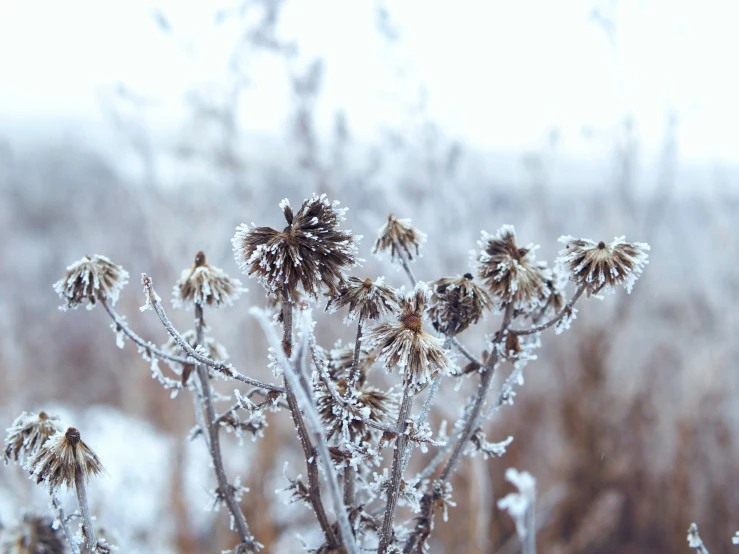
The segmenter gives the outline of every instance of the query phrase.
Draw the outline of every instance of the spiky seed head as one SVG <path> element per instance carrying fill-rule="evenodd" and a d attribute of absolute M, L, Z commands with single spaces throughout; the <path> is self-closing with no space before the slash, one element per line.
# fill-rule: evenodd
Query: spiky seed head
<path fill-rule="evenodd" d="M 648 244 L 636 242 L 627 242 L 624 236 L 614 238 L 612 242 L 607 244 L 603 241 L 598 242 L 588 239 L 578 239 L 571 236 L 563 236 L 558 241 L 566 246 L 559 254 L 558 263 L 569 275 L 571 280 L 579 285 L 585 286 L 589 295 L 596 294 L 602 290 L 612 290 L 621 284 L 629 294 L 648 261 L 648 252 L 650 248 Z"/>
<path fill-rule="evenodd" d="M 322 419 L 329 429 L 339 431 L 345 424 L 352 440 L 368 440 L 370 434 L 376 430 L 367 426 L 364 422 L 353 417 L 338 405 L 331 394 L 324 385 L 316 391 L 316 400 L 319 413 Z M 359 413 L 363 413 L 366 419 L 380 423 L 389 422 L 391 412 L 398 406 L 395 398 L 379 389 L 371 386 L 366 386 L 356 391 L 350 401 Z M 335 384 L 336 391 L 341 397 L 345 398 L 348 385 L 346 379 L 339 379 Z"/>
<path fill-rule="evenodd" d="M 176 308 L 191 309 L 196 305 L 203 307 L 219 308 L 232 305 L 245 290 L 238 279 L 232 278 L 219 268 L 209 265 L 206 261 L 205 254 L 201 251 L 196 254 L 192 267 L 183 271 L 180 278 L 174 286 L 173 291 L 172 303 Z"/>
<path fill-rule="evenodd" d="M 37 414 L 24 412 L 14 420 L 13 424 L 6 431 L 4 457 L 6 465 L 11 459 L 17 463 L 22 464 L 37 454 L 48 438 L 61 430 L 57 416 L 50 416 L 43 411 Z"/>
<path fill-rule="evenodd" d="M 92 309 L 99 300 L 104 300 L 114 305 L 118 299 L 121 290 L 128 281 L 129 274 L 120 266 L 110 261 L 107 257 L 100 255 L 86 256 L 70 265 L 66 269 L 66 275 L 52 286 L 63 301 L 60 309 L 65 311 L 70 308 L 75 309 L 86 301 L 88 302 L 87 308 Z"/>
<path fill-rule="evenodd" d="M 396 291 L 384 283 L 384 278 L 380 277 L 374 282 L 370 279 L 362 280 L 356 277 L 350 277 L 339 290 L 337 295 L 329 300 L 326 311 L 334 311 L 345 306 L 350 307 L 345 322 L 353 321 L 357 316 L 364 320 L 375 320 L 396 310 L 398 306 Z"/>
<path fill-rule="evenodd" d="M 398 219 L 392 214 L 390 214 L 386 223 L 379 229 L 378 236 L 372 249 L 372 253 L 378 256 L 385 252 L 390 252 L 391 261 L 396 262 L 402 262 L 403 255 L 409 262 L 419 257 L 420 249 L 423 244 L 426 241 L 427 235 L 419 230 L 411 224 L 411 219 Z"/>
<path fill-rule="evenodd" d="M 511 303 L 517 312 L 526 314 L 536 310 L 547 297 L 548 291 L 546 284 L 548 275 L 547 270 L 535 262 L 535 251 L 538 247 L 531 245 L 521 248 L 516 243 L 514 226 L 504 225 L 493 236 L 484 231 L 478 243 L 480 249 L 475 258 L 477 274 L 491 293 L 496 310 L 502 310 Z"/>
<path fill-rule="evenodd" d="M 399 297 L 400 311 L 398 318 L 394 321 L 382 322 L 371 331 L 368 340 L 371 346 L 377 350 L 379 359 L 389 371 L 398 368 L 407 380 L 418 389 L 423 387 L 437 372 L 447 373 L 450 369 L 450 362 L 442 347 L 443 341 L 423 331 L 423 318 L 430 293 L 426 284 L 421 281 L 409 295 Z"/>
<path fill-rule="evenodd" d="M 354 361 L 354 344 L 349 344 L 345 346 L 334 348 L 329 352 L 328 365 L 328 372 L 332 379 L 336 381 L 342 378 L 348 377 Z M 376 357 L 373 351 L 363 342 L 360 346 L 359 358 L 358 361 L 359 377 L 358 384 L 361 386 L 364 382 L 368 371 L 376 361 Z"/>
<path fill-rule="evenodd" d="M 295 215 L 286 199 L 279 203 L 288 225 L 281 231 L 268 227 L 259 227 L 243 224 L 238 227 L 232 242 L 236 261 L 242 271 L 259 281 L 271 295 L 276 295 L 286 285 L 290 294 L 294 296 L 300 285 L 307 295 L 316 299 L 322 290 L 327 290 L 333 296 L 343 284 L 345 270 L 358 264 L 357 245 L 361 236 L 352 235 L 351 231 L 339 230 L 339 224 L 343 221 L 346 210 L 338 208 L 338 201 L 331 203 L 325 195 L 314 195 L 304 202 Z"/>
<path fill-rule="evenodd" d="M 474 282 L 472 274 L 468 273 L 462 276 L 443 278 L 431 283 L 432 294 L 429 309 L 429 316 L 435 329 L 445 335 L 455 335 L 467 329 L 470 325 L 478 322 L 484 311 L 492 309 L 492 301 L 486 290 Z"/>
<path fill-rule="evenodd" d="M 87 481 L 91 477 L 105 472 L 99 457 L 81 439 L 80 432 L 75 428 L 70 427 L 64 432 L 59 431 L 48 439 L 37 453 L 28 463 L 27 467 L 38 484 L 45 481 L 53 491 L 62 486 L 70 489 L 75 483 L 75 472 L 79 468 L 83 477 Z"/>
<path fill-rule="evenodd" d="M 8 530 L 3 533 L 4 539 L 0 544 L 0 552 L 7 554 L 62 554 L 66 552 L 65 542 L 58 529 L 54 528 L 52 518 L 33 514 L 26 514 L 18 525 Z"/>
<path fill-rule="evenodd" d="M 211 359 L 216 361 L 223 362 L 229 358 L 229 354 L 224 346 L 211 337 L 205 337 L 205 354 Z M 182 384 L 186 385 L 192 372 L 195 370 L 195 364 L 180 364 L 175 362 L 167 361 L 174 372 L 181 375 Z M 174 356 L 181 357 L 188 357 L 187 352 L 170 336 L 167 342 L 162 346 L 162 350 Z M 188 330 L 181 335 L 185 342 L 194 349 L 198 347 L 197 338 L 197 333 L 193 330 Z"/>

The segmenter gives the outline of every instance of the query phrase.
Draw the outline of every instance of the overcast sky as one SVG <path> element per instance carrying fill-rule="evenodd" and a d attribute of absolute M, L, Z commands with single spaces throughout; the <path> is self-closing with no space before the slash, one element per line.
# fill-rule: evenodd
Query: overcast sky
<path fill-rule="evenodd" d="M 298 39 L 303 61 L 321 55 L 327 63 L 326 81 L 319 111 L 326 123 L 337 108 L 346 109 L 354 134 L 371 136 L 379 123 L 391 123 L 397 115 L 397 102 L 391 98 L 403 90 L 393 72 L 400 65 L 407 70 L 404 84 L 423 83 L 428 91 L 428 114 L 453 136 L 481 148 L 527 149 L 540 145 L 552 127 L 560 128 L 564 152 L 586 156 L 594 145 L 583 137 L 582 128 L 611 131 L 628 116 L 634 117 L 643 148 L 658 151 L 664 138 L 666 121 L 673 110 L 679 117 L 679 148 L 682 159 L 713 162 L 739 162 L 737 147 L 739 82 L 735 74 L 739 35 L 736 31 L 739 3 L 730 0 L 678 1 L 674 0 L 458 1 L 398 0 L 388 3 L 402 37 L 392 52 L 376 33 L 373 0 L 287 0 L 280 31 L 283 37 Z M 98 94 L 119 81 L 156 101 L 154 122 L 165 128 L 183 116 L 182 92 L 197 84 L 223 82 L 227 57 L 240 29 L 236 23 L 214 24 L 215 8 L 235 2 L 131 0 L 122 3 L 109 0 L 0 0 L 0 123 L 60 118 L 93 122 L 102 120 Z M 245 95 L 245 128 L 262 132 L 281 132 L 288 99 L 284 68 L 268 57 L 249 61 L 257 85 Z M 151 15 L 159 8 L 171 22 L 172 34 L 162 33 Z M 595 7 L 616 25 L 601 25 L 592 16 Z"/>

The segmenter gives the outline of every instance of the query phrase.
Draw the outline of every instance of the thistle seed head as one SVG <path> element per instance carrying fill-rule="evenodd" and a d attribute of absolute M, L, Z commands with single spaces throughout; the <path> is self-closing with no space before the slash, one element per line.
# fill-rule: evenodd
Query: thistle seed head
<path fill-rule="evenodd" d="M 103 255 L 86 256 L 67 267 L 65 276 L 53 285 L 55 291 L 65 303 L 59 308 L 65 311 L 70 308 L 75 309 L 86 301 L 88 302 L 87 308 L 92 309 L 98 300 L 106 300 L 113 306 L 118 299 L 121 290 L 128 281 L 129 274 L 122 267 L 115 264 Z"/>
<path fill-rule="evenodd" d="M 58 432 L 49 438 L 38 452 L 29 462 L 27 467 L 38 484 L 45 481 L 52 490 L 64 486 L 70 489 L 75 483 L 75 473 L 79 467 L 85 482 L 91 477 L 105 472 L 100 460 L 94 452 L 81 439 L 80 432 L 76 429 L 71 427 L 65 432 Z"/>
<path fill-rule="evenodd" d="M 375 320 L 396 310 L 398 306 L 398 302 L 395 289 L 386 285 L 382 276 L 374 282 L 370 279 L 362 280 L 356 277 L 350 277 L 339 290 L 337 295 L 329 300 L 326 311 L 334 311 L 345 306 L 350 308 L 345 322 L 350 322 L 358 316 L 362 319 Z"/>
<path fill-rule="evenodd" d="M 475 263 L 478 275 L 492 295 L 496 310 L 502 310 L 512 302 L 516 311 L 526 314 L 536 310 L 547 297 L 548 291 L 546 286 L 547 270 L 536 263 L 534 253 L 537 247 L 530 245 L 523 248 L 517 246 L 515 238 L 515 230 L 512 226 L 506 225 L 500 228 L 494 236 L 483 231 L 481 239 L 478 243 L 480 249 L 476 256 Z"/>
<path fill-rule="evenodd" d="M 368 341 L 378 352 L 378 358 L 385 366 L 390 371 L 396 368 L 417 388 L 421 388 L 439 371 L 446 373 L 450 370 L 450 362 L 442 347 L 442 341 L 425 332 L 422 327 L 424 313 L 430 292 L 425 283 L 419 282 L 415 290 L 405 297 L 400 297 L 400 305 L 401 311 L 397 320 L 379 323 L 370 333 Z"/>
<path fill-rule="evenodd" d="M 229 277 L 225 272 L 218 268 L 207 264 L 205 255 L 202 251 L 197 253 L 192 267 L 183 271 L 180 278 L 176 283 L 173 289 L 173 298 L 172 302 L 175 307 L 185 309 L 192 308 L 196 305 L 217 308 L 231 305 L 245 290 L 239 280 Z"/>
<path fill-rule="evenodd" d="M 339 229 L 340 222 L 344 220 L 345 209 L 337 208 L 338 202 L 330 203 L 325 195 L 314 195 L 304 202 L 295 215 L 286 199 L 280 203 L 288 226 L 281 231 L 266 227 L 251 226 L 244 224 L 238 227 L 232 242 L 236 261 L 240 268 L 251 277 L 256 277 L 270 295 L 278 294 L 285 285 L 293 296 L 300 285 L 307 295 L 317 299 L 319 292 L 325 289 L 334 297 L 343 284 L 345 270 L 358 264 L 357 243 L 361 237 Z"/>
<path fill-rule="evenodd" d="M 44 444 L 48 438 L 61 430 L 57 416 L 50 416 L 42 411 L 37 414 L 23 412 L 6 431 L 4 457 L 6 464 L 11 460 L 21 464 L 35 456 Z"/>
<path fill-rule="evenodd" d="M 329 429 L 340 430 L 345 422 L 352 440 L 358 439 L 367 440 L 373 428 L 369 427 L 363 422 L 349 415 L 342 407 L 337 405 L 333 397 L 324 386 L 317 389 L 316 400 L 319 413 L 323 421 Z M 379 389 L 369 386 L 359 389 L 351 401 L 359 413 L 363 413 L 366 419 L 380 423 L 387 423 L 390 415 L 397 405 L 396 399 Z M 335 384 L 336 392 L 344 399 L 347 389 L 347 380 L 340 379 Z"/>
<path fill-rule="evenodd" d="M 410 219 L 396 219 L 393 214 L 390 214 L 386 223 L 379 230 L 377 239 L 372 249 L 372 253 L 378 256 L 383 253 L 389 251 L 392 262 L 402 262 L 401 252 L 409 262 L 419 257 L 420 248 L 428 236 L 412 225 Z"/>
<path fill-rule="evenodd" d="M 463 276 L 443 278 L 431 283 L 432 295 L 429 310 L 429 316 L 435 329 L 445 335 L 455 335 L 465 330 L 472 324 L 477 323 L 484 311 L 492 309 L 492 301 L 485 289 L 475 283 L 472 275 L 468 273 Z"/>
<path fill-rule="evenodd" d="M 566 246 L 560 253 L 558 263 L 569 275 L 571 280 L 579 285 L 585 286 L 589 295 L 596 294 L 604 289 L 612 290 L 621 284 L 629 294 L 648 261 L 649 244 L 644 243 L 636 243 L 626 242 L 624 236 L 614 238 L 612 242 L 608 244 L 602 241 L 597 243 L 589 239 L 577 239 L 571 236 L 563 236 L 558 241 Z"/>

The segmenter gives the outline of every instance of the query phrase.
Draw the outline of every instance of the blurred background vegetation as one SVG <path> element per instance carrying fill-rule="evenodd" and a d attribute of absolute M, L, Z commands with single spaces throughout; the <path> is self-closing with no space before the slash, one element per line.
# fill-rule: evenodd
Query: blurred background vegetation
<path fill-rule="evenodd" d="M 388 213 L 410 218 L 429 238 L 415 275 L 425 280 L 465 273 L 480 230 L 513 223 L 522 241 L 541 244 L 540 259 L 554 260 L 562 233 L 607 240 L 617 235 L 652 244 L 651 262 L 632 294 L 583 303 L 572 329 L 561 337 L 546 331 L 539 360 L 530 365 L 514 406 L 503 409 L 488 426 L 489 439 L 516 437 L 504 459 L 469 459 L 454 480 L 456 506 L 445 523 L 439 517 L 432 552 L 477 553 L 519 551 L 512 521 L 494 507 L 497 498 L 509 492 L 502 473 L 511 465 L 531 472 L 538 481 L 538 546 L 542 553 L 658 553 L 687 551 L 686 530 L 693 520 L 713 553 L 730 552 L 730 538 L 739 527 L 739 376 L 736 361 L 739 356 L 739 174 L 730 159 L 683 157 L 680 144 L 702 142 L 684 132 L 685 113 L 674 103 L 660 106 L 661 139 L 645 138 L 638 115 L 626 108 L 608 125 L 582 126 L 573 140 L 570 122 L 560 127 L 556 101 L 549 120 L 538 120 L 539 138 L 513 141 L 509 148 L 489 148 L 435 120 L 434 90 L 413 67 L 414 58 L 404 48 L 404 30 L 423 27 L 422 7 L 398 9 L 419 19 L 396 19 L 391 4 L 364 2 L 356 17 L 366 21 L 355 41 L 374 40 L 377 67 L 387 69 L 382 81 L 369 80 L 392 117 L 379 117 L 374 133 L 363 131 L 375 112 L 365 113 L 361 102 L 330 103 L 350 81 L 368 82 L 362 63 L 332 69 L 329 58 L 301 49 L 301 35 L 284 32 L 280 21 L 296 0 L 252 0 L 210 8 L 200 26 L 224 42 L 223 56 L 198 58 L 198 34 L 180 34 L 165 5 L 147 3 L 144 20 L 171 50 L 199 60 L 187 86 L 177 82 L 177 110 L 140 84 L 112 80 L 96 90 L 98 122 L 20 117 L 7 107 L 0 120 L 0 303 L 0 420 L 6 427 L 21 410 L 57 410 L 89 435 L 111 474 L 90 494 L 100 523 L 117 531 L 125 552 L 215 552 L 233 542 L 226 516 L 206 512 L 211 475 L 201 445 L 186 442 L 193 409 L 186 394 L 171 401 L 130 344 L 119 351 L 103 311 L 62 313 L 51 287 L 70 262 L 97 252 L 124 266 L 133 275 L 117 306 L 141 335 L 163 344 L 167 336 L 150 312 L 143 314 L 139 274 L 148 273 L 163 296 L 201 248 L 212 263 L 237 276 L 229 239 L 240 222 L 280 225 L 277 203 L 286 196 L 295 205 L 315 191 L 349 206 L 347 226 L 363 236 L 361 277 L 384 275 L 392 285 L 404 284 L 403 274 L 370 257 L 370 245 Z M 231 469 L 252 490 L 244 497 L 245 512 L 256 536 L 274 553 L 296 549 L 295 525 L 309 542 L 315 531 L 310 512 L 299 505 L 285 508 L 283 465 L 291 475 L 304 471 L 289 417 L 274 414 L 263 440 L 225 441 Z M 249 281 L 250 292 L 235 307 L 209 316 L 212 331 L 243 372 L 267 379 L 265 340 L 246 309 L 266 302 L 260 286 Z M 603 51 L 618 52 L 620 15 L 637 9 L 630 2 L 566 2 L 603 41 Z M 0 471 L 0 522 L 10 526 L 24 509 L 44 510 L 46 499 L 13 467 Z M 455 421 L 473 381 L 444 389 L 432 422 Z M 462 65 L 478 58 L 454 49 L 468 15 L 462 10 L 447 28 L 428 29 Z M 337 3 L 319 2 L 310 22 L 314 34 L 339 23 L 347 11 Z M 353 330 L 318 314 L 320 342 L 352 341 Z M 511 50 L 513 66 L 497 86 L 516 92 L 515 76 L 532 70 L 515 64 L 517 50 Z M 465 343 L 478 346 L 495 324 L 489 321 L 464 335 Z M 263 107 L 281 122 L 268 133 L 257 114 Z M 469 70 L 474 79 L 496 79 L 496 65 Z M 523 39 L 544 50 L 535 26 L 519 30 Z M 356 48 L 350 28 L 330 49 Z M 590 70 L 560 59 L 563 77 Z M 182 330 L 190 326 L 189 315 L 169 310 Z M 506 128 L 484 130 L 504 145 Z M 577 156 L 567 150 L 573 143 L 589 145 Z M 2 7 L 6 23 L 15 8 L 9 2 Z M 543 81 L 539 92 L 544 103 L 551 83 Z M 533 99 L 522 90 L 520 111 Z M 461 89 L 476 87 L 476 80 L 454 84 Z M 500 100 L 490 96 L 491 109 L 500 110 Z M 670 30 L 654 28 L 654 41 Z"/>

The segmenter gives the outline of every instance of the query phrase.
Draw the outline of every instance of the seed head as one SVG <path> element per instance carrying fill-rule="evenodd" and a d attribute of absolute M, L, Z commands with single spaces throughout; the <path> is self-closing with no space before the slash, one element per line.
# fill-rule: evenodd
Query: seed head
<path fill-rule="evenodd" d="M 332 379 L 337 380 L 347 377 L 353 365 L 354 355 L 354 344 L 348 344 L 348 345 L 332 349 L 329 353 L 328 366 L 328 372 Z M 374 353 L 363 343 L 360 347 L 358 363 L 359 369 L 359 384 L 363 384 L 367 373 L 376 360 Z"/>
<path fill-rule="evenodd" d="M 566 246 L 560 253 L 558 263 L 569 275 L 572 281 L 587 288 L 588 295 L 597 293 L 604 289 L 613 290 L 617 286 L 622 284 L 629 294 L 634 284 L 642 272 L 644 267 L 648 262 L 649 245 L 645 243 L 634 243 L 626 242 L 624 236 L 617 237 L 609 245 L 602 241 L 597 243 L 589 239 L 577 239 L 571 236 L 563 236 L 558 240 Z"/>
<path fill-rule="evenodd" d="M 202 251 L 197 253 L 192 267 L 183 271 L 180 278 L 173 288 L 173 306 L 180 308 L 192 308 L 196 305 L 217 308 L 232 305 L 244 290 L 239 279 L 233 279 L 220 269 L 206 263 L 205 255 Z"/>
<path fill-rule="evenodd" d="M 54 528 L 52 518 L 30 514 L 26 514 L 17 526 L 7 531 L 5 540 L 0 545 L 0 552 L 8 554 L 62 554 L 66 552 L 65 543 L 58 530 Z"/>
<path fill-rule="evenodd" d="M 375 320 L 396 310 L 398 306 L 398 302 L 395 289 L 384 284 L 384 278 L 381 277 L 374 282 L 369 279 L 363 280 L 351 276 L 339 290 L 337 295 L 329 300 L 326 311 L 334 311 L 348 305 L 349 311 L 346 319 L 347 323 L 358 316 L 364 320 L 368 319 Z"/>
<path fill-rule="evenodd" d="M 344 409 L 338 405 L 331 394 L 324 387 L 320 387 L 316 393 L 316 401 L 320 416 L 329 429 L 337 431 L 346 423 L 351 439 L 367 440 L 369 434 L 373 429 L 360 420 L 353 417 Z M 374 387 L 367 386 L 356 392 L 358 393 L 350 401 L 358 413 L 364 414 L 366 419 L 380 423 L 387 422 L 389 415 L 396 406 L 397 402 L 393 397 Z M 336 382 L 336 392 L 344 399 L 348 385 L 346 379 L 341 379 Z"/>
<path fill-rule="evenodd" d="M 206 355 L 211 359 L 217 361 L 226 361 L 229 357 L 228 353 L 225 347 L 210 337 L 206 337 L 204 346 Z M 175 362 L 168 362 L 173 371 L 181 375 L 182 379 L 182 384 L 186 385 L 192 372 L 195 370 L 195 363 L 183 365 Z M 162 347 L 164 351 L 174 356 L 183 357 L 189 356 L 184 349 L 177 343 L 172 336 Z M 197 348 L 197 333 L 193 330 L 189 330 L 182 334 L 182 337 L 193 349 Z"/>
<path fill-rule="evenodd" d="M 478 243 L 480 250 L 477 254 L 475 262 L 478 275 L 492 294 L 496 309 L 501 310 L 510 303 L 514 303 L 514 309 L 521 313 L 529 313 L 537 309 L 547 297 L 548 291 L 546 285 L 547 271 L 536 263 L 534 253 L 537 247 L 531 245 L 521 248 L 516 245 L 515 230 L 512 226 L 506 225 L 499 229 L 494 236 L 483 231 L 481 239 Z"/>
<path fill-rule="evenodd" d="M 485 289 L 475 283 L 472 274 L 468 273 L 463 276 L 443 278 L 431 283 L 432 295 L 429 310 L 429 316 L 435 329 L 445 335 L 455 335 L 465 330 L 473 323 L 477 323 L 484 311 L 492 309 L 492 301 Z"/>
<path fill-rule="evenodd" d="M 6 431 L 4 457 L 6 464 L 11 460 L 21 464 L 36 455 L 48 438 L 61 430 L 56 416 L 49 416 L 42 411 L 37 414 L 23 412 Z"/>
<path fill-rule="evenodd" d="M 402 262 L 401 251 L 408 261 L 412 261 L 419 256 L 419 251 L 422 244 L 426 241 L 427 235 L 416 228 L 411 224 L 411 219 L 396 219 L 393 214 L 389 214 L 387 223 L 380 228 L 378 233 L 378 237 L 372 249 L 373 254 L 378 255 L 384 252 L 390 251 L 391 261 L 396 262 Z"/>
<path fill-rule="evenodd" d="M 87 308 L 92 309 L 98 300 L 107 300 L 112 306 L 116 302 L 123 287 L 128 281 L 129 274 L 122 267 L 115 264 L 103 255 L 86 256 L 67 267 L 65 277 L 54 283 L 54 289 L 64 302 L 60 309 L 65 311 L 70 308 L 75 309 L 85 301 L 89 302 Z"/>
<path fill-rule="evenodd" d="M 423 315 L 430 293 L 425 283 L 419 282 L 414 291 L 407 296 L 400 298 L 401 313 L 396 321 L 382 322 L 369 333 L 369 344 L 379 352 L 378 357 L 389 371 L 398 368 L 410 382 L 418 388 L 423 387 L 438 371 L 449 372 L 450 362 L 442 347 L 442 341 L 422 330 Z"/>
<path fill-rule="evenodd" d="M 240 268 L 251 277 L 256 277 L 271 295 L 277 294 L 286 284 L 291 294 L 295 294 L 300 284 L 306 294 L 317 299 L 320 290 L 327 289 L 330 295 L 335 295 L 344 282 L 344 270 L 358 264 L 357 243 L 361 237 L 339 229 L 340 222 L 344 220 L 345 209 L 337 208 L 338 202 L 330 203 L 325 195 L 314 195 L 304 202 L 295 215 L 286 199 L 279 203 L 288 225 L 281 231 L 266 227 L 259 227 L 243 224 L 238 227 L 232 242 L 236 261 Z"/>
<path fill-rule="evenodd" d="M 65 432 L 58 432 L 49 438 L 38 452 L 29 462 L 27 467 L 39 485 L 42 481 L 47 482 L 52 490 L 64 486 L 71 489 L 75 482 L 75 472 L 79 468 L 85 480 L 89 480 L 89 476 L 105 473 L 101 462 L 95 453 L 81 439 L 80 432 L 76 429 L 71 427 Z"/>

